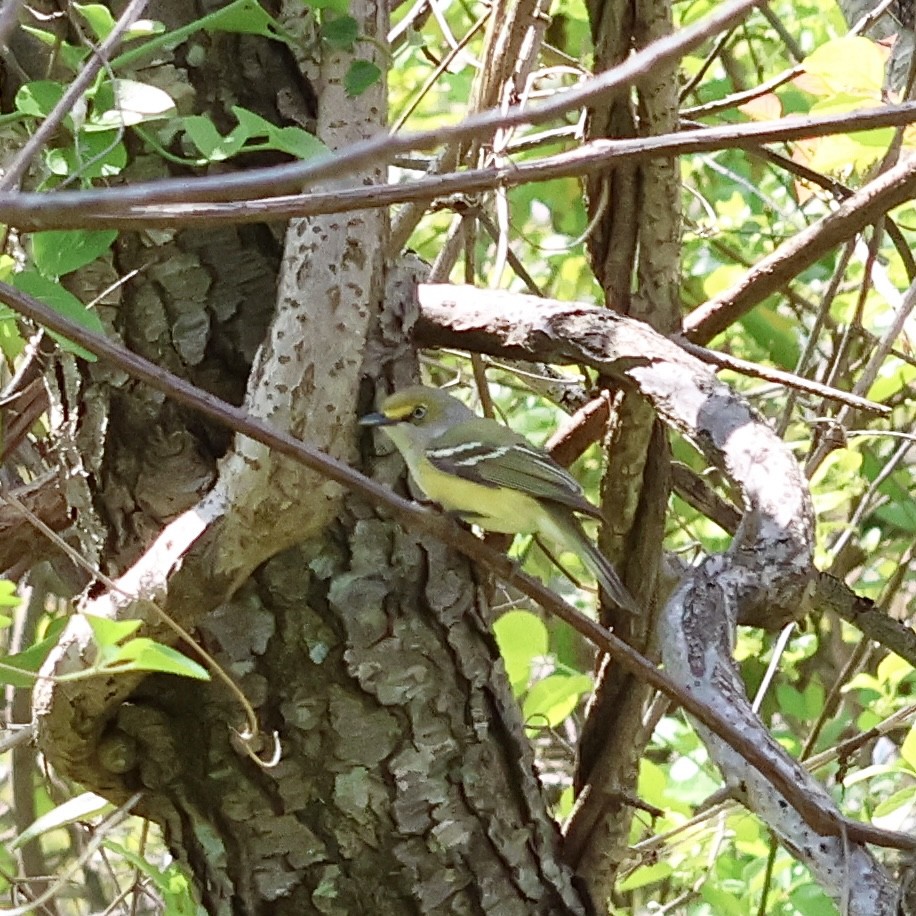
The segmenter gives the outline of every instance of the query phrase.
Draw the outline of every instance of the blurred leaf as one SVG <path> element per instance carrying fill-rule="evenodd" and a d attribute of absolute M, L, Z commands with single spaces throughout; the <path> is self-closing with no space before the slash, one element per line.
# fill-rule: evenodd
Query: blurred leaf
<path fill-rule="evenodd" d="M 741 319 L 741 324 L 759 346 L 765 350 L 778 366 L 787 370 L 794 370 L 798 362 L 801 352 L 797 326 L 794 322 L 780 315 L 769 306 L 759 305 Z"/>
<path fill-rule="evenodd" d="M 117 236 L 117 230 L 52 230 L 32 233 L 30 237 L 33 259 L 40 272 L 48 278 L 55 278 L 76 270 L 90 263 L 109 250 Z"/>
<path fill-rule="evenodd" d="M 55 282 L 34 271 L 26 270 L 13 276 L 12 285 L 24 292 L 33 296 L 65 317 L 96 333 L 104 334 L 104 329 L 98 316 L 95 312 L 86 308 L 75 296 Z M 52 331 L 47 331 L 65 350 L 71 352 L 90 362 L 94 362 L 96 357 L 73 342 Z"/>
<path fill-rule="evenodd" d="M 874 819 L 880 818 L 885 820 L 890 815 L 897 813 L 902 815 L 898 820 L 909 820 L 909 815 L 916 804 L 916 786 L 910 785 L 894 793 L 880 802 L 875 808 L 873 814 Z M 912 769 L 916 772 L 916 755 L 912 760 L 907 759 Z M 909 753 L 913 755 L 916 747 L 910 746 Z M 886 825 L 881 825 L 888 829 L 893 829 Z M 906 809 L 902 813 L 900 809 Z M 898 825 L 897 829 L 902 829 Z"/>
<path fill-rule="evenodd" d="M 19 653 L 5 656 L 0 655 L 0 683 L 19 688 L 30 688 L 34 683 L 35 679 L 32 675 L 38 671 L 51 651 L 57 643 L 60 634 L 67 622 L 65 618 L 60 618 L 52 622 L 48 628 L 46 637 Z M 10 669 L 14 669 L 25 672 L 21 675 Z"/>
<path fill-rule="evenodd" d="M 523 717 L 534 729 L 557 726 L 569 716 L 579 703 L 582 696 L 591 691 L 593 685 L 592 678 L 587 675 L 575 675 L 553 674 L 535 683 L 526 694 L 522 707 Z"/>
<path fill-rule="evenodd" d="M 85 132 L 116 129 L 166 118 L 176 114 L 175 102 L 165 91 L 153 85 L 129 79 L 118 78 L 101 86 L 94 96 L 92 113 L 84 127 Z"/>
<path fill-rule="evenodd" d="M 816 48 L 803 62 L 804 69 L 810 75 L 819 79 L 824 87 L 824 94 L 850 93 L 871 95 L 875 101 L 880 101 L 884 79 L 884 69 L 887 56 L 875 42 L 860 36 L 845 36 L 825 43 Z"/>
<path fill-rule="evenodd" d="M 11 608 L 15 608 L 19 606 L 22 600 L 17 593 L 17 584 L 7 579 L 0 579 L 0 607 Z"/>
<path fill-rule="evenodd" d="M 173 862 L 163 869 L 157 867 L 125 846 L 111 839 L 106 839 L 103 845 L 107 849 L 130 864 L 149 879 L 162 898 L 162 912 L 167 916 L 205 916 L 205 911 L 195 901 L 190 882 L 177 863 Z"/>
<path fill-rule="evenodd" d="M 705 881 L 700 889 L 700 897 L 710 905 L 715 916 L 747 916 L 748 910 L 746 900 L 743 894 L 740 899 L 709 881 Z"/>
<path fill-rule="evenodd" d="M 242 34 L 258 35 L 270 39 L 284 40 L 286 37 L 274 18 L 269 15 L 256 0 L 237 0 L 224 8 L 206 16 L 201 22 L 206 31 L 219 31 Z M 314 3 L 310 3 L 311 8 L 318 8 Z"/>
<path fill-rule="evenodd" d="M 807 882 L 791 891 L 789 896 L 796 913 L 806 916 L 837 916 L 838 911 L 836 906 L 833 902 L 818 886 L 811 882 Z"/>
<path fill-rule="evenodd" d="M 366 60 L 358 59 L 353 61 L 344 78 L 344 86 L 347 94 L 351 97 L 357 97 L 373 85 L 378 82 L 381 76 L 381 71 L 373 62 Z"/>
<path fill-rule="evenodd" d="M 38 818 L 12 841 L 11 848 L 16 849 L 52 830 L 71 825 L 113 810 L 114 806 L 107 800 L 90 792 L 86 792 L 58 805 L 48 813 Z"/>
<path fill-rule="evenodd" d="M 541 619 L 528 611 L 516 610 L 502 614 L 493 626 L 495 637 L 500 650 L 513 691 L 517 697 L 527 688 L 530 679 L 532 661 L 547 654 L 549 641 L 547 628 Z"/>
<path fill-rule="evenodd" d="M 357 22 L 352 16 L 346 15 L 331 19 L 322 19 L 320 30 L 321 38 L 333 48 L 344 50 L 351 50 L 359 36 L 359 26 Z"/>
<path fill-rule="evenodd" d="M 616 885 L 616 890 L 623 893 L 647 886 L 669 878 L 674 872 L 673 866 L 666 862 L 656 862 L 652 864 L 639 867 Z"/>

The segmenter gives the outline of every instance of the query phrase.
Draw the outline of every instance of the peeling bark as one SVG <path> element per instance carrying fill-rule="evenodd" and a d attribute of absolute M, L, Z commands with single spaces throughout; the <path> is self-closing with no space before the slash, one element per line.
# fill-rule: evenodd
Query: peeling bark
<path fill-rule="evenodd" d="M 813 575 L 813 512 L 804 477 L 791 452 L 754 410 L 701 363 L 646 326 L 593 307 L 492 293 L 484 297 L 479 290 L 422 286 L 419 331 L 422 341 L 436 346 L 459 346 L 505 358 L 581 362 L 638 389 L 664 421 L 695 442 L 712 464 L 722 470 L 742 495 L 744 515 L 729 551 L 709 557 L 686 576 L 661 613 L 658 636 L 663 664 L 684 690 L 729 713 L 751 739 L 768 752 L 773 767 L 804 789 L 824 812 L 834 808 L 830 796 L 803 767 L 787 755 L 752 710 L 731 653 L 738 622 L 764 617 L 797 618 L 805 613 L 805 596 Z M 896 886 L 864 844 L 821 832 L 801 818 L 764 775 L 700 726 L 706 744 L 727 782 L 793 853 L 809 866 L 828 894 L 858 915 L 895 913 Z"/>

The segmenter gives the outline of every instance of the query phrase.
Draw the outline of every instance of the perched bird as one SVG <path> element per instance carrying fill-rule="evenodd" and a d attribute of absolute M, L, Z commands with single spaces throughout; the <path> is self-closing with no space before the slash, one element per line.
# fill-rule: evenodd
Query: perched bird
<path fill-rule="evenodd" d="M 577 514 L 601 518 L 600 511 L 586 499 L 579 483 L 544 451 L 532 445 L 527 439 L 491 419 L 480 418 L 464 404 L 443 391 L 419 385 L 403 389 L 387 397 L 378 412 L 365 415 L 359 421 L 362 426 L 380 427 L 400 451 L 415 482 L 428 498 L 467 521 L 491 532 L 539 534 L 580 556 L 610 598 L 623 608 L 639 614 L 639 606 L 624 586 L 610 561 L 603 556 L 585 533 Z"/>

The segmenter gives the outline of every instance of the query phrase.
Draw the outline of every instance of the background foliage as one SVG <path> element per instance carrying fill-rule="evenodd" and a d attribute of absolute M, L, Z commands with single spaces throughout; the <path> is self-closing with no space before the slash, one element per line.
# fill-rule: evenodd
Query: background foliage
<path fill-rule="evenodd" d="M 779 429 L 809 474 L 818 516 L 818 567 L 835 572 L 901 622 L 913 615 L 914 476 L 911 317 L 886 353 L 879 345 L 902 308 L 900 292 L 912 281 L 913 202 L 894 212 L 895 232 L 881 225 L 844 250 L 833 250 L 711 343 L 721 352 L 856 391 L 892 409 L 886 416 L 840 413 L 835 405 L 772 382 L 728 371 L 723 374 Z M 829 612 L 814 611 L 806 625 L 778 634 L 743 629 L 735 651 L 751 694 L 757 693 L 763 718 L 789 751 L 817 763 L 818 773 L 848 815 L 898 830 L 911 829 L 916 795 L 916 739 L 912 731 L 914 672 L 910 664 Z M 773 843 L 764 824 L 717 795 L 721 779 L 682 714 L 661 714 L 638 778 L 641 809 L 632 828 L 632 858 L 618 887 L 618 913 L 827 914 L 836 911 L 804 869 Z M 883 161 L 896 133 L 888 128 L 782 145 L 779 160 L 736 147 L 681 158 L 683 196 L 682 299 L 687 310 L 730 287 L 752 265 L 836 206 L 839 195 L 860 185 Z M 739 124 L 794 114 L 846 112 L 883 103 L 887 47 L 868 37 L 851 37 L 840 9 L 828 0 L 800 3 L 777 0 L 720 41 L 682 59 L 683 119 L 710 125 Z M 28 776 L 0 761 L 0 890 L 14 894 L 22 851 L 31 847 L 54 878 L 58 912 L 195 912 L 187 884 L 144 823 L 107 824 L 111 806 L 53 778 L 37 761 Z M 305 129 L 276 127 L 252 111 L 235 108 L 236 124 L 218 126 L 205 114 L 188 115 L 163 88 L 119 77 L 119 69 L 182 37 L 143 20 L 73 109 L 36 165 L 41 190 L 87 187 L 118 175 L 128 162 L 128 147 L 197 169 L 267 150 L 307 159 L 323 148 Z M 570 300 L 601 301 L 584 249 L 590 229 L 578 178 L 560 178 L 507 189 L 502 210 L 490 195 L 462 202 L 481 219 L 450 279 Z M 566 628 L 506 593 L 496 633 L 559 819 L 570 813 L 573 754 L 592 681 L 592 657 Z M 414 18 L 391 51 L 390 93 L 393 124 L 406 131 L 456 123 L 465 115 L 481 49 L 483 4 L 452 2 L 418 18 L 409 4 L 399 5 L 393 19 Z M 91 328 L 102 329 L 96 309 L 68 289 L 67 277 L 109 252 L 115 232 L 75 230 L 8 235 L 0 276 Z M 588 75 L 592 59 L 587 11 L 579 0 L 556 0 L 530 97 L 548 96 Z M 17 634 L 12 617 L 25 612 L 11 584 L 1 583 L 8 652 L 0 677 L 21 695 L 69 609 L 58 601 L 30 610 L 31 631 Z M 563 420 L 511 367 L 485 366 L 496 408 L 514 428 L 541 443 Z M 665 548 L 688 562 L 702 552 L 722 550 L 729 537 L 717 524 L 676 494 L 671 499 Z M 99 623 L 99 664 L 199 674 L 192 662 Z M 64 78 L 24 84 L 0 120 L 5 145 L 22 144 L 67 91 Z M 576 112 L 561 123 L 513 132 L 507 155 L 517 163 L 577 146 L 582 120 Z M 237 31 L 286 38 L 253 0 L 239 0 L 184 30 Z M 409 246 L 431 264 L 444 248 L 455 214 L 444 207 L 426 215 L 410 239 Z M 323 42 L 357 50 L 360 40 L 345 3 L 315 3 Z M 531 544 L 520 538 L 513 549 L 528 567 L 583 607 L 590 602 Z M 0 308 L 0 337 L 7 380 L 24 360 L 27 330 L 11 311 Z M 425 371 L 433 381 L 470 380 L 473 371 L 462 354 L 428 353 Z M 101 4 L 72 4 L 69 11 L 97 41 L 109 35 L 115 19 Z M 842 742 L 896 716 L 894 727 L 847 757 L 835 753 Z M 65 69 L 76 75 L 88 57 L 86 45 L 63 42 L 56 49 Z M 596 500 L 601 461 L 593 448 L 576 471 Z M 674 458 L 698 475 L 706 469 L 693 443 L 675 439 Z M 717 4 L 711 1 L 675 4 L 678 25 L 696 22 Z M 356 59 L 347 87 L 356 96 L 379 75 Z M 420 157 L 397 163 L 393 181 L 426 166 Z M 795 74 L 767 92 L 750 93 L 788 71 Z M 838 448 L 824 449 L 825 434 L 842 430 Z M 30 435 L 44 442 L 49 423 L 39 419 Z M 575 558 L 566 557 L 571 572 L 585 575 Z M 59 43 L 54 33 L 37 31 L 40 40 Z M 63 348 L 88 358 L 77 346 L 60 339 Z"/>

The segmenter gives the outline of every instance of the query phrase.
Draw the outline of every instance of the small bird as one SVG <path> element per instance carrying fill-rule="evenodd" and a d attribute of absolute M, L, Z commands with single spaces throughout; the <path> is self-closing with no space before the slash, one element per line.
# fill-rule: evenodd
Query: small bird
<path fill-rule="evenodd" d="M 633 613 L 641 613 L 638 604 L 623 584 L 613 566 L 590 540 L 577 516 L 581 514 L 601 519 L 600 511 L 586 499 L 579 483 L 547 454 L 520 435 L 493 420 L 479 417 L 459 400 L 440 390 L 418 385 L 395 392 L 384 400 L 378 412 L 365 415 L 358 421 L 364 426 L 381 428 L 400 451 L 415 482 L 429 499 L 488 532 L 539 534 L 580 556 L 606 593 L 619 606 Z"/>

